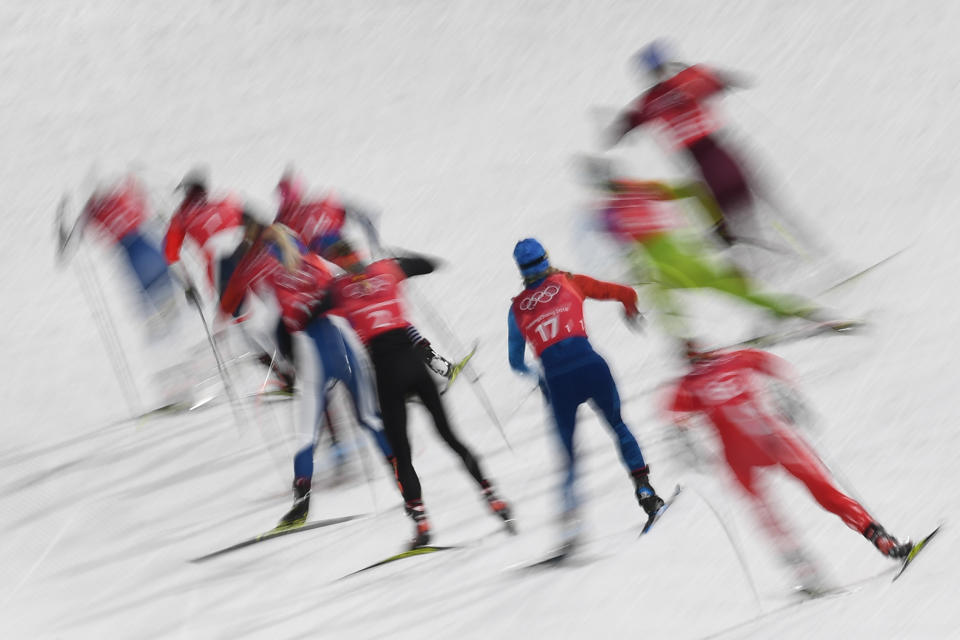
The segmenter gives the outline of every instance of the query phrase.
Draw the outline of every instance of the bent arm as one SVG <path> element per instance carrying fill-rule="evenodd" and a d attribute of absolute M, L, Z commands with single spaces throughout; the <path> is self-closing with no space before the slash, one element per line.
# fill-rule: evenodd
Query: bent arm
<path fill-rule="evenodd" d="M 585 297 L 600 300 L 615 300 L 620 301 L 629 317 L 638 312 L 636 305 L 638 297 L 636 291 L 628 286 L 599 280 L 580 274 L 569 274 L 570 278 L 576 287 Z"/>

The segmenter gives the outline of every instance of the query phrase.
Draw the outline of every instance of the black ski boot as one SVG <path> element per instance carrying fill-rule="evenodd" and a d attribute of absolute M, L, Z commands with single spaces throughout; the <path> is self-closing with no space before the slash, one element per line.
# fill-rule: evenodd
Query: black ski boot
<path fill-rule="evenodd" d="M 662 506 L 664 506 L 664 502 L 656 493 L 648 479 L 649 467 L 645 466 L 643 468 L 633 471 L 632 475 L 635 486 L 635 494 L 639 504 L 650 518 L 654 517 Z"/>
<path fill-rule="evenodd" d="M 898 559 L 906 558 L 913 548 L 913 544 L 909 541 L 901 543 L 894 537 L 887 533 L 882 526 L 876 523 L 870 523 L 863 532 L 864 537 L 871 541 L 878 550 L 884 555 L 891 558 Z"/>
<path fill-rule="evenodd" d="M 498 497 L 489 481 L 484 480 L 482 483 L 482 493 L 492 512 L 503 520 L 506 528 L 509 533 L 514 535 L 517 533 L 515 523 L 512 516 L 512 512 L 507 502 Z"/>
<path fill-rule="evenodd" d="M 277 526 L 277 529 L 287 529 L 302 526 L 306 521 L 308 515 L 309 509 L 311 486 L 311 479 L 306 477 L 296 478 L 293 485 L 294 495 L 294 500 L 292 508 L 283 516 Z"/>
<path fill-rule="evenodd" d="M 421 500 L 412 500 L 405 503 L 405 508 L 407 515 L 411 517 L 415 524 L 414 538 L 410 541 L 410 550 L 428 545 L 431 538 L 431 531 L 429 522 L 426 516 L 425 508 Z"/>

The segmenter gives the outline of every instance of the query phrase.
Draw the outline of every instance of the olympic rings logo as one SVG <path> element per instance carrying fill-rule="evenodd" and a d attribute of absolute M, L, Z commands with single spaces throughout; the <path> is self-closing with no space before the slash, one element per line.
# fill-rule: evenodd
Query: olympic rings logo
<path fill-rule="evenodd" d="M 370 295 L 374 295 L 388 289 L 393 281 L 387 276 L 382 275 L 364 279 L 358 282 L 352 283 L 344 287 L 343 291 L 343 295 L 347 297 L 362 297 Z"/>
<path fill-rule="evenodd" d="M 519 308 L 525 312 L 532 309 L 542 302 L 549 302 L 560 292 L 560 287 L 552 284 L 544 289 L 536 292 L 520 301 Z"/>

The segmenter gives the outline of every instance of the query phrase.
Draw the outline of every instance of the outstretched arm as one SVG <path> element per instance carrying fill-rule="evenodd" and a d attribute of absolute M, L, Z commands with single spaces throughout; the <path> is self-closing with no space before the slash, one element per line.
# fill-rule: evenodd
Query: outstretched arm
<path fill-rule="evenodd" d="M 440 265 L 437 260 L 418 254 L 410 254 L 395 258 L 396 263 L 407 277 L 411 277 L 431 273 Z"/>
<path fill-rule="evenodd" d="M 610 147 L 616 146 L 624 137 L 634 129 L 645 123 L 647 119 L 642 113 L 638 106 L 633 106 L 621 112 L 607 129 L 604 136 L 607 146 Z"/>
<path fill-rule="evenodd" d="M 634 318 L 639 312 L 636 305 L 637 301 L 637 292 L 629 286 L 599 280 L 580 274 L 569 274 L 569 278 L 584 297 L 601 300 L 617 300 L 621 303 L 628 318 Z"/>

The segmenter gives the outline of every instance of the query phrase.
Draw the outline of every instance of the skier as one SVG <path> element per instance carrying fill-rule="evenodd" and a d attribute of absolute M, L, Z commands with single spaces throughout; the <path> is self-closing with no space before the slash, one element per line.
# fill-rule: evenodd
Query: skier
<path fill-rule="evenodd" d="M 164 255 L 169 265 L 174 265 L 190 297 L 196 297 L 196 292 L 180 261 L 183 244 L 186 239 L 192 240 L 203 257 L 209 283 L 214 293 L 221 293 L 235 266 L 237 257 L 235 253 L 243 238 L 243 227 L 242 220 L 244 205 L 239 199 L 231 195 L 215 200 L 210 198 L 205 173 L 199 169 L 194 169 L 187 173 L 177 188 L 183 191 L 182 202 L 172 216 L 164 240 Z"/>
<path fill-rule="evenodd" d="M 772 377 L 789 384 L 787 365 L 783 360 L 763 351 L 751 350 L 705 352 L 695 342 L 688 340 L 683 342 L 685 355 L 690 369 L 671 391 L 669 409 L 673 412 L 675 425 L 684 433 L 691 426 L 693 414 L 702 414 L 719 435 L 726 461 L 738 483 L 748 496 L 761 524 L 771 537 L 782 559 L 795 570 L 803 589 L 812 592 L 820 590 L 820 581 L 815 568 L 802 551 L 800 546 L 774 512 L 765 494 L 758 470 L 778 465 L 805 485 L 815 500 L 825 509 L 841 518 L 846 525 L 864 536 L 886 557 L 905 558 L 912 548 L 911 542 L 901 542 L 891 535 L 855 500 L 839 490 L 815 452 L 789 424 L 789 418 L 767 410 L 769 396 L 762 390 L 764 378 Z"/>
<path fill-rule="evenodd" d="M 635 128 L 651 123 L 661 126 L 676 147 L 684 150 L 698 167 L 701 176 L 723 215 L 715 221 L 717 234 L 728 244 L 737 243 L 750 221 L 754 199 L 741 164 L 718 139 L 720 125 L 707 103 L 709 99 L 728 89 L 743 85 L 729 74 L 698 65 L 687 67 L 669 61 L 663 44 L 654 42 L 636 55 L 637 63 L 654 77 L 656 84 L 637 98 L 629 108 L 620 114 L 610 129 L 607 143 L 612 147 Z"/>
<path fill-rule="evenodd" d="M 189 301 L 197 306 L 201 304 L 199 295 L 181 260 L 181 251 L 186 240 L 190 240 L 202 254 L 209 286 L 215 297 L 222 293 L 234 269 L 253 241 L 245 232 L 243 221 L 244 214 L 253 215 L 238 197 L 231 195 L 216 199 L 210 197 L 206 171 L 195 167 L 186 174 L 177 189 L 183 192 L 183 200 L 170 219 L 164 242 L 164 255 L 173 272 L 184 288 Z M 283 358 L 275 358 L 262 349 L 272 340 L 259 334 L 248 335 L 244 323 L 240 325 L 248 340 L 260 354 L 257 359 L 276 376 L 282 391 L 292 394 L 294 383 L 294 368 L 292 360 L 291 340 L 281 319 L 277 324 L 273 340 Z M 240 315 L 239 304 L 235 314 Z"/>
<path fill-rule="evenodd" d="M 630 180 L 616 177 L 605 160 L 588 159 L 585 169 L 592 185 L 604 197 L 597 209 L 601 228 L 628 249 L 628 259 L 637 281 L 647 281 L 653 303 L 663 312 L 668 332 L 682 336 L 688 333 L 672 291 L 682 289 L 709 288 L 731 295 L 751 305 L 759 307 L 779 318 L 795 317 L 821 324 L 830 329 L 843 331 L 853 328 L 855 323 L 828 319 L 824 311 L 811 302 L 790 296 L 764 293 L 733 263 L 718 256 L 709 256 L 706 246 L 695 237 L 680 205 L 682 200 L 691 200 L 712 217 L 720 216 L 716 204 L 704 187 L 696 182 L 669 184 L 665 182 Z"/>
<path fill-rule="evenodd" d="M 288 169 L 282 176 L 276 188 L 280 201 L 275 222 L 283 224 L 295 232 L 306 247 L 320 254 L 324 250 L 323 240 L 342 236 L 342 230 L 348 219 L 358 223 L 371 241 L 376 244 L 377 233 L 369 213 L 353 204 L 344 203 L 331 192 L 319 199 L 307 199 L 303 182 L 295 173 Z"/>
<path fill-rule="evenodd" d="M 372 434 L 392 470 L 397 469 L 393 453 L 385 435 L 377 408 L 370 363 L 357 335 L 343 318 L 325 312 L 323 302 L 333 277 L 321 259 L 301 246 L 292 234 L 281 225 L 269 226 L 247 214 L 243 222 L 254 242 L 230 278 L 220 302 L 221 311 L 228 315 L 233 313 L 249 290 L 263 297 L 274 296 L 280 307 L 282 319 L 293 340 L 301 389 L 297 425 L 299 444 L 294 460 L 294 505 L 280 520 L 278 528 L 295 527 L 305 523 L 309 510 L 314 451 L 319 438 L 328 389 L 337 381 L 342 381 L 350 392 L 357 421 Z"/>
<path fill-rule="evenodd" d="M 536 376 L 552 409 L 556 428 L 566 455 L 566 475 L 563 487 L 564 550 L 570 550 L 576 544 L 579 525 L 577 518 L 578 499 L 574 489 L 575 472 L 574 435 L 577 408 L 589 399 L 598 408 L 617 437 L 621 456 L 633 479 L 636 498 L 651 521 L 664 503 L 649 482 L 649 470 L 636 439 L 622 420 L 618 391 L 606 362 L 592 347 L 588 340 L 583 317 L 583 302 L 585 298 L 620 301 L 629 322 L 638 324 L 643 319 L 636 306 L 637 294 L 632 288 L 554 269 L 542 245 L 536 239 L 526 238 L 516 244 L 513 255 L 524 281 L 525 289 L 513 299 L 508 317 L 509 364 L 514 371 L 527 376 Z M 526 364 L 524 354 L 526 343 L 530 343 L 543 368 L 542 377 Z"/>
<path fill-rule="evenodd" d="M 430 415 L 438 434 L 459 457 L 467 471 L 480 487 L 482 496 L 493 513 L 501 518 L 510 532 L 515 531 L 509 505 L 499 497 L 490 481 L 482 470 L 478 459 L 453 431 L 437 387 L 424 364 L 423 340 L 407 318 L 399 285 L 405 278 L 431 273 L 436 267 L 435 262 L 422 256 L 407 256 L 378 260 L 366 265 L 347 241 L 340 239 L 333 242 L 326 238 L 324 256 L 345 270 L 345 274 L 335 278 L 330 288 L 330 300 L 337 312 L 345 314 L 367 348 L 375 370 L 377 390 L 384 426 L 396 457 L 397 477 L 404 497 L 406 512 L 416 524 L 411 548 L 429 544 L 431 529 L 422 498 L 421 484 L 412 462 L 407 429 L 406 401 L 409 396 L 419 397 Z"/>
<path fill-rule="evenodd" d="M 63 239 L 62 253 L 66 248 L 66 243 L 74 237 L 80 237 L 89 224 L 102 235 L 109 238 L 122 249 L 138 285 L 141 300 L 148 319 L 148 325 L 155 329 L 154 333 L 162 333 L 169 325 L 177 311 L 172 280 L 164 258 L 153 241 L 142 229 L 148 218 L 148 205 L 144 188 L 137 178 L 131 174 L 111 186 L 98 189 L 89 197 L 71 233 Z"/>

